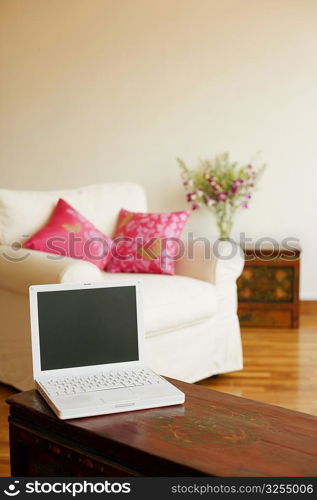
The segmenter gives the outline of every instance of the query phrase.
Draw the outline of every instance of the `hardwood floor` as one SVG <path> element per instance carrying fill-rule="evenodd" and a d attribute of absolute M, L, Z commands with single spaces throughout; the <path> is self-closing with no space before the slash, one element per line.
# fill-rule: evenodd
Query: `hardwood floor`
<path fill-rule="evenodd" d="M 8 422 L 7 422 L 9 410 L 8 406 L 5 401 L 11 395 L 17 392 L 16 390 L 6 385 L 0 384 L 0 477 L 10 476 L 9 444 L 8 427 Z"/>
<path fill-rule="evenodd" d="M 299 411 L 317 415 L 317 302 L 302 304 L 301 324 L 299 330 L 277 329 L 243 329 L 242 334 L 244 353 L 244 369 L 240 372 L 236 372 L 212 377 L 199 383 L 220 391 L 293 409 Z M 0 384 L 0 476 L 6 476 L 10 475 L 9 458 L 8 431 L 7 421 L 8 411 L 5 399 L 15 392 L 12 388 Z"/>
<path fill-rule="evenodd" d="M 235 395 L 268 403 L 311 414 L 317 415 L 317 306 L 308 310 L 303 311 L 301 318 L 301 324 L 299 330 L 277 329 L 243 329 L 242 334 L 244 357 L 244 367 L 243 371 L 216 376 L 198 383 L 217 390 Z"/>

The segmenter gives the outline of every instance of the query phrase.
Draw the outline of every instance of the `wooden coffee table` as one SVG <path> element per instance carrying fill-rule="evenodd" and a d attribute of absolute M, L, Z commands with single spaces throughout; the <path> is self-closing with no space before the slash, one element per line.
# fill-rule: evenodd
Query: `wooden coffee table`
<path fill-rule="evenodd" d="M 172 381 L 178 387 L 186 393 L 186 403 L 182 405 L 64 421 L 57 419 L 42 398 L 35 390 L 17 394 L 8 400 L 10 407 L 10 433 L 12 476 L 31 476 L 201 476 L 317 476 L 317 417 L 221 393 L 204 387 Z"/>

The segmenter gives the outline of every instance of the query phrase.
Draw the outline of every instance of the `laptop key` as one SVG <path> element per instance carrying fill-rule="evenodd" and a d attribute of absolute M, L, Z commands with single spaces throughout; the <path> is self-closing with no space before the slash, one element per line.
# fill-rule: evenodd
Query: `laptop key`
<path fill-rule="evenodd" d="M 154 383 L 160 383 L 161 379 L 151 371 L 134 369 L 135 370 L 125 370 L 121 372 L 117 371 L 108 372 L 104 372 L 92 375 L 71 377 L 63 379 L 59 378 L 55 380 L 52 378 L 47 381 L 44 385 L 49 393 L 56 395 L 73 395 L 92 392 L 107 390 L 150 385 Z"/>

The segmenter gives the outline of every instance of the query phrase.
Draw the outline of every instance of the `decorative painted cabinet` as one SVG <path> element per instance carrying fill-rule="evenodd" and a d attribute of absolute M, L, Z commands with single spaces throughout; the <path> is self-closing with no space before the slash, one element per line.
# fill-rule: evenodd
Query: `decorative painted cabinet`
<path fill-rule="evenodd" d="M 238 281 L 238 313 L 241 326 L 298 328 L 299 306 L 299 292 L 300 248 L 289 248 L 266 246 L 246 246 L 243 248 L 245 255 L 245 267 Z"/>

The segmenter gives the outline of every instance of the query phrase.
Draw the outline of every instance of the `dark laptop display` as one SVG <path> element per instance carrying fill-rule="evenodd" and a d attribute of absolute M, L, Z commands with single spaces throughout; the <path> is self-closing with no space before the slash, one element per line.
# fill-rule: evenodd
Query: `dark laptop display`
<path fill-rule="evenodd" d="M 41 370 L 48 370 L 133 361 L 139 360 L 136 296 L 136 290 L 134 286 L 66 290 L 38 292 L 38 310 Z"/>

